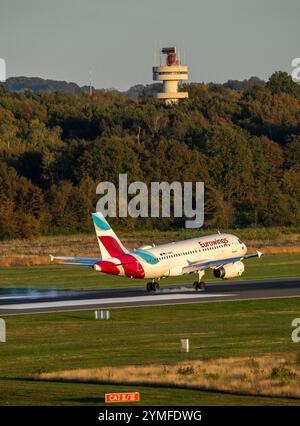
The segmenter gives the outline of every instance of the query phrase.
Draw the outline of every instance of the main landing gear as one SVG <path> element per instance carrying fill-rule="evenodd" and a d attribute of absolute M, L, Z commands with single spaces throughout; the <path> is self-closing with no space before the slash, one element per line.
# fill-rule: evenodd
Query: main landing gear
<path fill-rule="evenodd" d="M 159 288 L 159 283 L 153 280 L 150 282 L 148 282 L 146 288 L 148 292 L 154 292 L 158 290 Z"/>
<path fill-rule="evenodd" d="M 198 274 L 198 281 L 195 281 L 193 284 L 193 288 L 197 291 L 204 291 L 206 290 L 206 286 L 204 281 L 201 281 L 202 277 L 204 276 L 204 272 L 203 271 L 199 271 Z"/>
<path fill-rule="evenodd" d="M 197 291 L 205 291 L 206 289 L 206 287 L 205 282 L 201 281 L 200 282 L 196 281 L 193 284 L 193 288 Z"/>

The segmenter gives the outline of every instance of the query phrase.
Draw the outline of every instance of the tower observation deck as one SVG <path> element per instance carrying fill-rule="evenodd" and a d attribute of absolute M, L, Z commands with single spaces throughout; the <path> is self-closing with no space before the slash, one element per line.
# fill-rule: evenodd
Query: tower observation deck
<path fill-rule="evenodd" d="M 166 60 L 165 65 L 155 66 L 153 68 L 153 81 L 163 81 L 163 91 L 156 94 L 156 97 L 165 101 L 165 103 L 169 104 L 178 102 L 179 99 L 188 98 L 188 92 L 178 92 L 178 82 L 188 80 L 188 66 L 181 64 L 176 52 L 176 47 L 161 48 L 161 55 L 166 55 Z"/>

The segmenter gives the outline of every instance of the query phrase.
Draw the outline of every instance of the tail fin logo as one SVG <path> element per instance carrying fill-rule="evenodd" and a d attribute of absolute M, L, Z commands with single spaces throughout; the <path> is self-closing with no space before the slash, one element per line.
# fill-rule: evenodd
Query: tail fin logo
<path fill-rule="evenodd" d="M 111 227 L 106 220 L 101 212 L 92 213 L 92 217 L 94 224 L 101 254 L 103 260 L 113 257 L 117 257 L 128 253 L 128 251 L 123 245 Z"/>
<path fill-rule="evenodd" d="M 105 217 L 101 217 L 100 219 L 99 215 L 93 214 L 92 215 L 94 223 L 99 229 L 104 230 L 110 230 L 111 228 L 110 226 L 104 218 Z"/>

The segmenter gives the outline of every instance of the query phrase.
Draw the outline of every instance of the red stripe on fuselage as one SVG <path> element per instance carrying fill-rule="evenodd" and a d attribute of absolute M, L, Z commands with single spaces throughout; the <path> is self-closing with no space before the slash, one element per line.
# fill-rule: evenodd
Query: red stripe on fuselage
<path fill-rule="evenodd" d="M 100 261 L 102 262 L 97 262 L 97 265 L 99 265 L 101 269 L 102 272 L 113 275 L 118 275 L 120 274 L 120 270 L 119 269 L 113 262 L 109 261 Z"/>
<path fill-rule="evenodd" d="M 118 259 L 122 265 L 124 272 L 127 277 L 140 278 L 144 278 L 145 274 L 144 270 L 142 266 L 135 257 L 129 254 L 125 253 L 120 245 L 117 240 L 110 236 L 99 236 L 98 238 L 105 248 L 111 257 Z M 116 273 L 111 272 L 103 270 L 103 272 L 111 273 L 116 274 Z M 117 266 L 110 266 L 113 269 Z M 100 267 L 102 262 L 98 262 Z M 113 264 L 113 262 L 106 261 Z"/>
<path fill-rule="evenodd" d="M 118 258 L 122 264 L 122 266 L 124 270 L 124 272 L 127 277 L 140 278 L 144 278 L 145 274 L 144 270 L 142 266 L 135 257 L 129 254 L 125 254 L 123 255 L 118 257 Z"/>

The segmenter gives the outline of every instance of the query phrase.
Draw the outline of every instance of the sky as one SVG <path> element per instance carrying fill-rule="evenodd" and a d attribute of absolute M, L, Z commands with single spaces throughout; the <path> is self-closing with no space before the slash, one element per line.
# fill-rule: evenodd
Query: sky
<path fill-rule="evenodd" d="M 34 76 L 59 80 L 73 81 L 81 86 L 89 83 L 89 74 L 91 69 L 92 85 L 97 88 L 116 88 L 123 91 L 136 84 L 148 84 L 152 82 L 152 67 L 159 47 L 176 45 L 190 67 L 189 82 L 224 82 L 230 79 L 245 79 L 255 75 L 266 80 L 275 70 L 292 71 L 291 64 L 292 59 L 300 56 L 300 0 L 111 0 L 0 0 L 0 57 L 6 61 L 7 77 L 18 76 Z"/>

